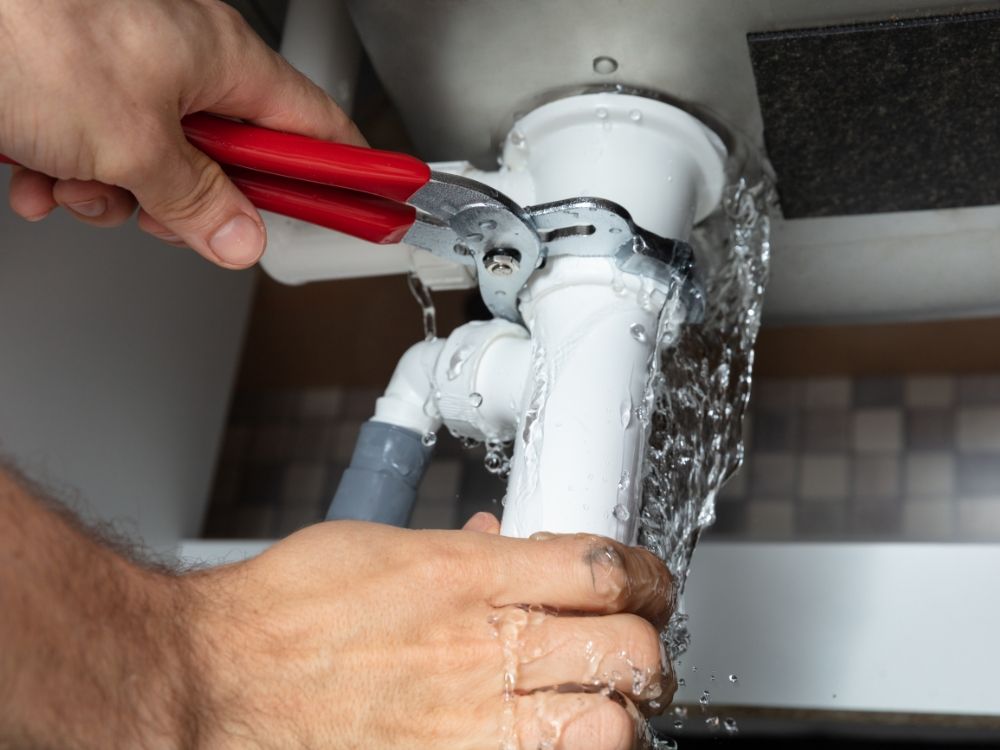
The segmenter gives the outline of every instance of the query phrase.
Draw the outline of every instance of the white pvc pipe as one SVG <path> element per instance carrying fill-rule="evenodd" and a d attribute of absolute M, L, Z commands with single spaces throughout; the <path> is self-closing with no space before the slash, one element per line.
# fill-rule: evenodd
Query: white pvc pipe
<path fill-rule="evenodd" d="M 384 394 L 376 402 L 374 420 L 402 427 L 423 434 L 437 432 L 442 422 L 434 403 L 434 369 L 445 342 L 439 338 L 414 344 L 400 359 Z"/>
<path fill-rule="evenodd" d="M 663 288 L 649 280 L 620 273 L 610 258 L 556 257 L 532 279 L 520 305 L 532 337 L 531 363 L 521 406 L 522 417 L 516 439 L 501 533 L 524 537 L 537 531 L 594 533 L 634 542 L 639 504 L 639 475 L 645 443 L 645 426 L 641 418 L 658 317 L 666 299 Z"/>
<path fill-rule="evenodd" d="M 434 370 L 436 404 L 444 423 L 456 435 L 481 440 L 511 441 L 520 415 L 521 396 L 528 370 L 529 340 L 528 333 L 522 326 L 500 319 L 474 321 L 455 329 L 445 343 Z"/>
<path fill-rule="evenodd" d="M 542 106 L 521 118 L 507 136 L 503 152 L 505 168 L 514 173 L 528 172 L 534 193 L 530 202 L 537 204 L 578 197 L 601 197 L 625 207 L 638 225 L 663 237 L 687 239 L 694 223 L 709 215 L 718 205 L 725 177 L 723 166 L 727 150 L 717 135 L 696 118 L 676 107 L 645 97 L 613 93 L 597 93 L 564 98 Z"/>

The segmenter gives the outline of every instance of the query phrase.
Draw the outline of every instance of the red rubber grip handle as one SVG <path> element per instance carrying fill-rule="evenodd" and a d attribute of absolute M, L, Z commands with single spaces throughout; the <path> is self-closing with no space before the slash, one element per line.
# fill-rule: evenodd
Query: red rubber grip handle
<path fill-rule="evenodd" d="M 431 173 L 427 163 L 409 155 L 334 143 L 231 121 L 205 114 L 195 114 L 184 118 L 182 123 L 186 136 L 195 146 L 220 163 L 372 194 L 404 203 L 430 180 Z"/>
<path fill-rule="evenodd" d="M 407 205 L 366 193 L 352 191 L 316 183 L 310 183 L 225 165 L 224 169 L 233 182 L 257 207 L 341 232 L 369 241 L 382 244 L 400 242 L 415 220 L 415 209 Z"/>

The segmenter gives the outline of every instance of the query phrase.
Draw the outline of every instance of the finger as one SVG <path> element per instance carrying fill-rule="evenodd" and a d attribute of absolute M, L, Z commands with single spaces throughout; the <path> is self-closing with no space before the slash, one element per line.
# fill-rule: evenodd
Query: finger
<path fill-rule="evenodd" d="M 12 167 L 12 173 L 9 185 L 9 194 L 8 198 L 11 209 L 22 218 L 33 222 L 40 221 L 50 214 L 57 204 L 53 196 L 53 187 L 55 180 L 48 176 L 23 167 Z"/>
<path fill-rule="evenodd" d="M 633 750 L 640 745 L 644 730 L 644 723 L 639 713 L 624 700 L 620 701 L 601 694 L 569 693 L 550 692 L 515 697 L 513 728 L 506 731 L 515 736 L 501 738 L 502 747 L 512 746 L 522 750 L 536 750 L 541 747 L 556 750 Z"/>
<path fill-rule="evenodd" d="M 179 247 L 187 247 L 183 240 L 176 234 L 148 214 L 144 209 L 140 208 L 137 223 L 140 229 L 145 232 L 168 244 Z"/>
<path fill-rule="evenodd" d="M 137 168 L 119 182 L 134 193 L 143 209 L 160 225 L 205 257 L 225 267 L 244 268 L 254 264 L 263 252 L 266 241 L 266 232 L 263 222 L 253 205 L 230 181 L 215 162 L 186 142 L 178 123 L 174 131 L 161 140 L 161 144 L 146 155 L 145 165 Z"/>
<path fill-rule="evenodd" d="M 330 96 L 266 45 L 238 14 L 234 14 L 226 7 L 221 12 L 231 29 L 230 38 L 236 40 L 232 64 L 211 82 L 211 87 L 195 102 L 193 111 L 205 110 L 250 121 L 261 126 L 354 145 L 367 146 L 366 141 L 350 118 Z"/>
<path fill-rule="evenodd" d="M 94 181 L 66 180 L 57 180 L 53 186 L 52 193 L 54 200 L 82 222 L 102 227 L 110 227 L 119 226 L 129 219 L 136 207 L 136 201 L 133 195 L 124 189 Z"/>
<path fill-rule="evenodd" d="M 672 674 L 657 630 L 647 621 L 635 615 L 621 614 L 598 617 L 538 616 L 514 608 L 501 614 L 501 618 L 524 619 L 517 643 L 519 666 L 515 690 L 525 693 L 551 688 L 592 688 L 608 687 L 642 704 L 651 713 L 660 712 L 671 700 L 674 688 Z"/>
<path fill-rule="evenodd" d="M 500 522 L 493 514 L 486 512 L 477 512 L 463 525 L 463 530 L 469 531 L 473 531 L 495 535 L 499 534 L 500 530 Z"/>
<path fill-rule="evenodd" d="M 645 549 L 627 546 L 606 538 L 593 535 L 538 535 L 528 540 L 517 540 L 506 547 L 509 558 L 496 567 L 497 583 L 493 606 L 519 604 L 540 605 L 560 610 L 604 614 L 628 612 L 638 615 L 661 627 L 668 622 L 673 602 L 672 582 L 668 570 L 661 561 Z"/>

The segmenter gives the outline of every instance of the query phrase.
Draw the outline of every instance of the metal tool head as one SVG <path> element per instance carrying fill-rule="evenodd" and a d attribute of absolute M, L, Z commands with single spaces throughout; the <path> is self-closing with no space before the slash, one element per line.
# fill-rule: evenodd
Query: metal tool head
<path fill-rule="evenodd" d="M 529 214 L 520 206 L 501 193 L 481 183 L 455 175 L 434 172 L 429 182 L 407 201 L 418 210 L 417 220 L 404 238 L 403 242 L 426 249 L 442 258 L 476 267 L 480 290 L 484 303 L 495 316 L 518 322 L 517 295 L 542 260 L 540 239 Z"/>
<path fill-rule="evenodd" d="M 521 323 L 517 302 L 518 294 L 546 258 L 567 255 L 613 258 L 624 273 L 649 277 L 667 285 L 681 283 L 696 315 L 700 296 L 692 278 L 695 257 L 687 242 L 659 237 L 635 225 L 626 209 L 610 201 L 597 198 L 577 198 L 523 208 L 503 194 L 479 182 L 454 175 L 433 172 L 430 182 L 408 201 L 418 209 L 418 218 L 403 240 L 445 259 L 476 267 L 481 296 L 494 316 Z"/>

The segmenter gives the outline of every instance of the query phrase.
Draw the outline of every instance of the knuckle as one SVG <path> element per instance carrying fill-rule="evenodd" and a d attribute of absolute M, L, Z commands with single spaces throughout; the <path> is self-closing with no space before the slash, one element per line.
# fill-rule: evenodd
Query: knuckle
<path fill-rule="evenodd" d="M 247 27 L 245 20 L 242 15 L 235 7 L 223 2 L 213 2 L 209 7 L 216 23 L 223 29 L 228 31 L 239 30 L 241 31 Z"/>
<path fill-rule="evenodd" d="M 194 169 L 193 181 L 187 186 L 174 191 L 156 207 L 158 217 L 165 221 L 186 223 L 194 221 L 206 211 L 214 200 L 224 191 L 227 178 L 216 164 L 207 159 L 201 161 Z"/>

